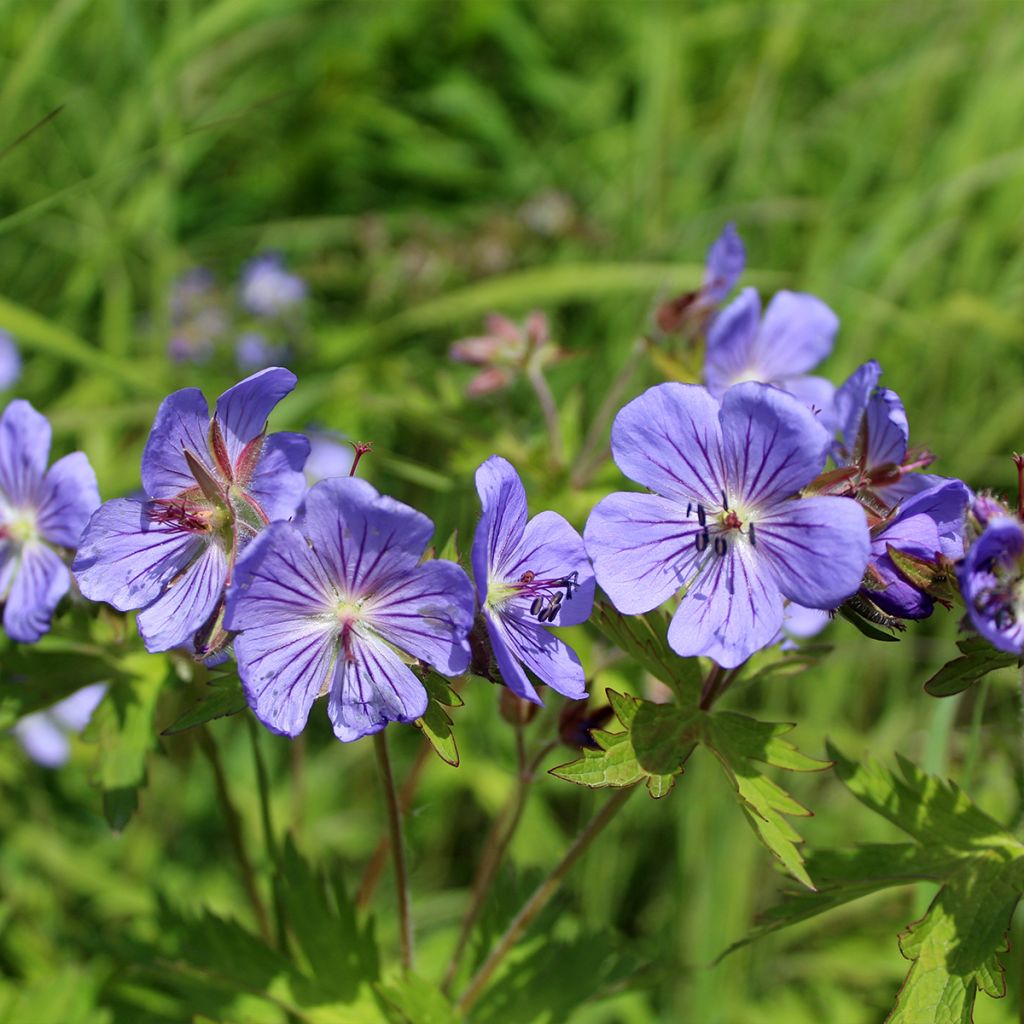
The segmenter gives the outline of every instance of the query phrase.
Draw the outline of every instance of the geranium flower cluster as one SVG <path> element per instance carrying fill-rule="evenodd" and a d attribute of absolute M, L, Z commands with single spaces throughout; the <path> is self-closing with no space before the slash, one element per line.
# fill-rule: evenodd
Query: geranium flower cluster
<path fill-rule="evenodd" d="M 134 613 L 148 651 L 180 649 L 209 664 L 234 656 L 249 704 L 269 730 L 292 737 L 300 733 L 320 696 L 338 739 L 349 741 L 426 713 L 425 673 L 481 675 L 538 704 L 540 683 L 575 701 L 586 697 L 586 673 L 576 653 L 554 630 L 587 621 L 598 585 L 621 613 L 632 616 L 674 602 L 667 642 L 682 657 L 701 656 L 731 670 L 784 635 L 808 635 L 838 609 L 859 624 L 900 629 L 952 600 L 958 580 L 971 624 L 997 647 L 1024 650 L 1024 525 L 1001 502 L 931 473 L 932 453 L 911 446 L 906 410 L 871 361 L 838 387 L 810 373 L 831 351 L 839 319 L 815 296 L 780 291 L 761 314 L 760 297 L 749 287 L 722 307 L 743 272 L 744 246 L 731 225 L 711 248 L 704 286 L 667 309 L 704 343 L 704 382 L 656 384 L 621 408 L 611 430 L 611 455 L 624 476 L 644 489 L 613 492 L 596 503 L 581 535 L 554 510 L 529 518 L 527 492 L 514 466 L 495 454 L 475 472 L 481 513 L 471 550 L 472 581 L 460 564 L 426 555 L 435 527 L 428 517 L 354 476 L 363 448 L 324 471 L 304 435 L 266 432 L 269 415 L 297 384 L 291 371 L 274 366 L 248 377 L 219 396 L 212 415 L 200 390 L 172 393 L 159 408 L 141 460 L 142 496 L 100 503 L 92 470 L 79 452 L 46 469 L 50 426 L 26 402 L 12 402 L 0 419 L 0 562 L 5 630 L 14 641 L 35 642 L 45 631 L 73 576 L 83 597 Z M 505 318 L 491 318 L 488 336 L 458 343 L 454 356 L 485 368 L 473 391 L 493 390 L 549 350 L 546 321 L 535 314 L 521 330 Z M 244 292 L 247 304 L 270 316 L 301 300 L 305 289 L 280 278 L 279 264 L 251 266 Z"/>

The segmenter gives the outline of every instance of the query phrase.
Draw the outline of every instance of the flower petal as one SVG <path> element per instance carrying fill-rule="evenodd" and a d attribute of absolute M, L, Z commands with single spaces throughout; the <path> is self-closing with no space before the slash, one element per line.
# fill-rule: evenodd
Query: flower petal
<path fill-rule="evenodd" d="M 573 699 L 580 699 L 587 696 L 585 674 L 577 655 L 566 643 L 532 619 L 514 614 L 495 614 L 488 612 L 487 617 L 493 631 L 499 633 L 510 656 L 520 661 L 546 684 L 559 693 Z M 499 658 L 499 666 L 507 684 L 516 692 L 515 687 L 505 675 L 505 671 Z M 518 694 L 532 700 L 528 692 Z M 536 692 L 531 685 L 530 689 L 536 697 Z"/>
<path fill-rule="evenodd" d="M 306 478 L 303 469 L 310 450 L 310 441 L 300 433 L 280 432 L 269 435 L 264 442 L 259 460 L 246 489 L 258 502 L 270 520 L 286 519 L 294 515 L 306 491 Z"/>
<path fill-rule="evenodd" d="M 410 669 L 383 643 L 358 635 L 351 644 L 351 658 L 339 658 L 328 700 L 328 711 L 336 737 L 346 742 L 380 731 L 391 721 L 411 722 L 425 714 L 428 702 L 426 690 Z"/>
<path fill-rule="evenodd" d="M 476 488 L 482 505 L 482 516 L 475 531 L 471 557 L 474 576 L 480 601 L 485 601 L 490 577 L 506 579 L 506 567 L 514 557 L 526 526 L 528 513 L 525 490 L 516 469 L 506 460 L 493 454 L 479 466 L 475 475 Z"/>
<path fill-rule="evenodd" d="M 745 266 L 746 256 L 745 247 L 733 223 L 727 223 L 721 233 L 708 250 L 706 261 L 706 267 L 702 291 L 715 304 L 722 302 L 742 273 Z"/>
<path fill-rule="evenodd" d="M 718 404 L 703 386 L 666 383 L 651 388 L 625 406 L 616 416 L 611 433 L 611 446 L 615 462 L 626 476 L 661 495 L 679 500 L 699 502 L 709 506 L 720 505 L 724 481 L 722 443 Z"/>
<path fill-rule="evenodd" d="M 866 440 L 865 451 L 866 455 L 865 464 L 870 468 L 901 463 L 906 455 L 909 441 L 909 425 L 903 405 L 897 394 L 890 389 L 880 389 L 872 394 L 865 409 L 861 428 L 865 433 Z"/>
<path fill-rule="evenodd" d="M 323 480 L 310 489 L 296 520 L 331 575 L 345 585 L 352 596 L 365 596 L 397 575 L 408 574 L 417 564 L 433 532 L 433 524 L 426 516 L 412 508 L 377 492 L 367 481 L 354 477 Z"/>
<path fill-rule="evenodd" d="M 747 545 L 736 544 L 723 556 L 712 555 L 705 562 L 705 569 L 685 594 L 669 626 L 668 643 L 681 656 L 707 656 L 724 668 L 732 668 L 744 663 L 754 652 L 774 642 L 783 621 L 783 599 L 778 587 L 770 572 L 765 571 Z"/>
<path fill-rule="evenodd" d="M 780 591 L 789 599 L 805 606 L 824 609 L 834 609 L 859 588 L 867 565 L 870 540 L 866 518 L 862 507 L 850 498 L 823 496 L 781 503 L 755 521 L 757 557 L 772 571 Z"/>
<path fill-rule="evenodd" d="M 464 571 L 456 563 L 434 559 L 374 594 L 372 610 L 368 614 L 368 624 L 394 646 L 427 662 L 445 675 L 453 676 L 468 671 L 470 656 L 468 636 L 474 620 L 476 604 L 473 588 Z"/>
<path fill-rule="evenodd" d="M 777 386 L 799 400 L 816 415 L 820 423 L 830 434 L 834 433 L 836 425 L 834 406 L 836 389 L 832 383 L 824 378 L 810 375 L 795 377 L 788 377 L 777 382 Z"/>
<path fill-rule="evenodd" d="M 191 564 L 180 578 L 172 581 L 155 601 L 139 612 L 137 620 L 139 632 L 149 653 L 160 652 L 188 643 L 213 613 L 223 593 L 227 577 L 227 553 L 218 542 L 207 543 L 197 560 Z"/>
<path fill-rule="evenodd" d="M 838 317 L 824 302 L 812 295 L 783 290 L 777 293 L 768 304 L 755 344 L 754 355 L 755 363 L 765 374 L 764 380 L 773 381 L 806 373 L 813 369 L 830 354 L 839 325 Z"/>
<path fill-rule="evenodd" d="M 708 388 L 713 395 L 720 398 L 728 388 L 741 379 L 764 379 L 755 364 L 755 344 L 758 333 L 761 310 L 760 298 L 756 289 L 747 287 L 715 319 L 708 332 L 705 368 L 705 378 Z"/>
<path fill-rule="evenodd" d="M 587 555 L 583 540 L 574 528 L 560 515 L 553 511 L 545 511 L 530 520 L 523 534 L 520 544 L 506 570 L 508 580 L 518 580 L 529 570 L 539 579 L 560 579 L 575 573 L 578 587 L 573 588 L 571 595 L 567 593 L 550 625 L 569 626 L 580 624 L 589 618 L 592 609 L 595 587 L 594 573 Z M 516 600 L 526 614 L 533 599 L 525 596 Z"/>
<path fill-rule="evenodd" d="M 143 453 L 141 468 L 142 486 L 149 498 L 170 498 L 198 485 L 183 455 L 186 450 L 204 466 L 210 474 L 216 477 L 209 446 L 209 414 L 206 399 L 198 388 L 186 388 L 173 393 L 161 403 Z"/>
<path fill-rule="evenodd" d="M 956 560 L 963 557 L 964 549 L 963 537 L 964 521 L 967 505 L 974 499 L 970 490 L 961 480 L 936 478 L 941 481 L 936 485 L 917 493 L 903 504 L 897 517 L 898 522 L 910 516 L 924 515 L 930 518 L 936 526 L 939 548 L 932 551 L 939 550 L 950 559 Z M 912 474 L 922 479 L 926 474 Z"/>
<path fill-rule="evenodd" d="M 488 635 L 502 681 L 515 695 L 543 707 L 542 700 L 520 664 L 509 648 L 504 633 L 496 624 L 495 617 L 489 611 L 485 611 L 484 616 Z"/>
<path fill-rule="evenodd" d="M 694 564 L 695 538 L 702 530 L 696 519 L 687 519 L 682 508 L 674 501 L 656 495 L 619 492 L 607 496 L 592 510 L 584 532 L 586 549 L 593 562 L 597 581 L 619 611 L 629 614 L 646 612 L 664 602 L 685 584 Z"/>
<path fill-rule="evenodd" d="M 958 577 L 965 604 L 972 624 L 979 633 L 998 649 L 1016 654 L 1024 652 L 1024 617 L 1020 616 L 1021 560 L 1024 555 L 1024 528 L 1016 518 L 1000 517 L 991 521 L 982 534 L 969 549 L 958 569 Z"/>
<path fill-rule="evenodd" d="M 0 489 L 10 505 L 20 509 L 34 506 L 46 468 L 51 441 L 51 428 L 49 422 L 26 401 L 18 399 L 10 402 L 0 417 Z"/>
<path fill-rule="evenodd" d="M 878 385 L 881 375 L 881 368 L 877 361 L 872 360 L 860 366 L 837 390 L 835 397 L 835 409 L 837 429 L 842 439 L 841 448 L 845 450 L 848 458 L 852 458 L 853 449 L 856 444 L 862 416 L 872 393 Z"/>
<path fill-rule="evenodd" d="M 21 546 L 18 563 L 3 612 L 3 628 L 11 638 L 21 643 L 36 643 L 50 628 L 53 611 L 70 586 L 70 575 L 66 566 L 52 549 L 39 541 L 30 541 Z"/>
<path fill-rule="evenodd" d="M 82 537 L 72 568 L 83 595 L 92 601 L 105 602 L 122 611 L 140 608 L 155 600 L 169 581 L 181 573 L 194 559 L 209 539 L 209 534 L 183 531 L 173 525 L 156 521 L 151 516 L 152 505 L 131 499 L 115 499 L 104 504 L 93 514 Z"/>
<path fill-rule="evenodd" d="M 813 414 L 798 400 L 771 386 L 752 382 L 736 385 L 723 397 L 721 414 L 727 476 L 734 501 L 760 509 L 793 495 L 812 480 L 823 468 L 830 441 L 828 433 Z"/>
<path fill-rule="evenodd" d="M 48 711 L 40 711 L 23 717 L 15 725 L 13 730 L 16 737 L 28 756 L 39 765 L 53 769 L 60 767 L 66 763 L 70 755 L 70 743 L 67 736 L 52 718 Z"/>
<path fill-rule="evenodd" d="M 107 692 L 107 683 L 94 683 L 83 688 L 52 706 L 50 713 L 59 725 L 72 732 L 79 733 L 88 725 L 95 710 Z"/>
<path fill-rule="evenodd" d="M 337 622 L 324 615 L 338 598 L 320 560 L 292 523 L 280 522 L 272 524 L 253 541 L 236 566 L 233 584 L 227 592 L 224 628 L 239 632 L 233 644 L 247 699 L 260 721 L 275 733 L 296 737 L 305 726 L 312 703 L 333 679 L 339 632 Z"/>
<path fill-rule="evenodd" d="M 899 551 L 925 559 L 932 559 L 941 547 L 937 524 L 926 513 L 898 517 L 871 541 L 872 566 L 885 583 L 885 590 L 865 591 L 866 595 L 885 612 L 902 618 L 919 619 L 929 617 L 935 602 L 907 581 L 898 570 L 888 553 L 889 545 Z"/>
<path fill-rule="evenodd" d="M 217 399 L 215 416 L 222 430 L 231 465 L 235 466 L 245 446 L 264 431 L 270 413 L 279 402 L 294 389 L 297 379 L 294 373 L 282 367 L 270 367 L 252 375 L 226 391 Z"/>
<path fill-rule="evenodd" d="M 101 504 L 95 474 L 85 454 L 81 452 L 74 452 L 62 458 L 52 465 L 44 478 L 38 504 L 37 525 L 42 536 L 50 543 L 72 549 L 76 547 L 91 516 Z"/>

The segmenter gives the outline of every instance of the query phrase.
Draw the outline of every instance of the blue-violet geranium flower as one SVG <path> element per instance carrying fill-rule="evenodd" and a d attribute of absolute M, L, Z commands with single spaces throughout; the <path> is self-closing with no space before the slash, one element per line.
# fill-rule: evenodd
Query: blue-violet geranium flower
<path fill-rule="evenodd" d="M 389 721 L 410 722 L 426 712 L 427 692 L 408 664 L 418 658 L 448 677 L 467 671 L 470 655 L 468 637 L 476 608 L 471 582 L 460 567 L 446 560 L 420 561 L 435 527 L 424 514 L 379 493 L 367 482 L 354 477 L 326 480 L 311 488 L 294 521 L 272 523 L 248 549 L 238 565 L 235 583 L 228 594 L 224 626 L 237 633 L 234 648 L 247 699 L 258 718 L 273 732 L 294 737 L 304 729 L 314 699 L 326 693 L 328 714 L 337 737 L 345 742 L 382 730 Z"/>
<path fill-rule="evenodd" d="M 296 433 L 265 434 L 267 416 L 297 382 L 291 371 L 277 367 L 258 372 L 221 394 L 212 420 L 203 393 L 194 387 L 176 392 L 162 402 L 142 457 L 142 482 L 146 500 L 120 499 L 106 502 L 90 519 L 73 566 L 82 593 L 91 600 L 104 601 L 123 611 L 139 609 L 138 626 L 148 651 L 164 651 L 195 639 L 195 654 L 204 658 L 216 652 L 205 626 L 213 627 L 225 586 L 230 583 L 237 554 L 268 522 L 292 516 L 305 490 L 304 463 L 309 451 L 308 440 Z"/>
<path fill-rule="evenodd" d="M 727 391 L 720 404 L 701 386 L 671 383 L 655 386 L 622 408 L 612 427 L 612 454 L 623 473 L 656 493 L 615 493 L 602 500 L 591 513 L 583 536 L 599 582 L 620 612 L 644 613 L 683 591 L 668 632 L 669 644 L 682 656 L 705 655 L 729 669 L 776 639 L 783 621 L 784 598 L 812 608 L 833 609 L 858 589 L 868 560 L 869 536 L 864 511 L 852 500 L 834 497 L 795 497 L 823 469 L 830 438 L 815 416 L 798 400 L 776 388 L 758 383 L 743 383 Z"/>
<path fill-rule="evenodd" d="M 24 400 L 11 401 L 0 418 L 0 593 L 4 602 L 3 628 L 13 640 L 32 644 L 48 631 L 54 610 L 71 585 L 71 574 L 57 549 L 72 550 L 78 546 L 84 527 L 100 502 L 96 478 L 86 456 L 80 451 L 64 456 L 47 469 L 52 432 L 48 420 Z"/>
<path fill-rule="evenodd" d="M 976 630 L 996 648 L 1014 654 L 1024 654 L 1024 527 L 1016 517 L 998 516 L 990 521 L 979 538 L 971 545 L 958 569 L 959 583 L 970 621 Z"/>
<path fill-rule="evenodd" d="M 576 653 L 548 628 L 584 623 L 591 613 L 595 588 L 594 575 L 581 537 L 560 514 L 546 510 L 528 521 L 526 492 L 514 467 L 500 456 L 491 456 L 476 471 L 476 484 L 482 507 L 482 517 L 476 529 L 472 550 L 472 562 L 477 591 L 495 658 L 505 684 L 519 696 L 539 704 L 541 699 L 521 666 L 525 666 L 560 694 L 576 699 L 586 696 L 584 672 Z"/>

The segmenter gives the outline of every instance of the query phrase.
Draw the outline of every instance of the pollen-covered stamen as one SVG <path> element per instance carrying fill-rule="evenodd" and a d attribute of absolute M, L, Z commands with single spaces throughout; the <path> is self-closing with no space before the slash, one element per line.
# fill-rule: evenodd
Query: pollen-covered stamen
<path fill-rule="evenodd" d="M 148 514 L 151 521 L 171 526 L 185 532 L 203 533 L 211 531 L 213 527 L 211 512 L 209 508 L 181 495 L 174 498 L 153 500 L 150 504 Z"/>

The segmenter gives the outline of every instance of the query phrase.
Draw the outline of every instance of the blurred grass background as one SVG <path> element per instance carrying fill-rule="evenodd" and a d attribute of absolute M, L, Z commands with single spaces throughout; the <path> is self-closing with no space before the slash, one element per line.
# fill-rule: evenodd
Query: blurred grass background
<path fill-rule="evenodd" d="M 542 426 L 526 386 L 474 403 L 462 395 L 471 372 L 445 360 L 449 341 L 476 331 L 485 312 L 546 308 L 569 357 L 551 371 L 571 454 L 657 299 L 697 284 L 705 248 L 728 219 L 743 233 L 755 284 L 811 290 L 838 311 L 843 327 L 826 372 L 839 381 L 864 359 L 878 358 L 908 407 L 914 439 L 939 453 L 938 471 L 1005 490 L 1011 486 L 1010 449 L 1024 443 L 1024 8 L 1018 2 L 618 3 L 597 0 L 398 2 L 6 0 L 0 8 L 0 324 L 16 337 L 27 363 L 17 391 L 53 417 L 57 448 L 88 451 L 106 499 L 138 486 L 138 457 L 158 401 L 175 386 L 200 385 L 211 398 L 233 381 L 227 369 L 173 365 L 167 358 L 172 280 L 197 264 L 229 281 L 257 251 L 276 249 L 312 286 L 310 345 L 294 364 L 301 383 L 273 423 L 298 430 L 313 422 L 378 442 L 364 468 L 375 484 L 431 514 L 442 541 L 454 527 L 467 539 L 476 515 L 471 470 L 495 450 L 521 465 L 534 510 L 555 506 L 581 526 L 590 505 L 619 481 L 612 467 L 581 492 L 550 471 Z M 698 756 L 664 804 L 637 797 L 577 871 L 560 905 L 568 921 L 625 932 L 652 967 L 599 1007 L 557 975 L 535 995 L 540 1014 L 481 1009 L 481 1019 L 852 1024 L 882 1020 L 905 969 L 894 935 L 926 905 L 926 892 L 885 894 L 710 965 L 783 883 L 711 764 Z M 54 775 L 30 765 L 12 741 L 0 743 L 0 1019 L 77 1022 L 175 1020 L 180 1009 L 144 971 L 123 968 L 126 948 L 159 932 L 163 905 L 246 916 L 206 766 L 187 735 L 162 744 L 138 815 L 122 836 L 110 837 L 88 784 L 89 744 L 80 743 L 75 764 Z M 850 754 L 899 752 L 964 781 L 983 806 L 1010 822 L 1019 814 L 1021 771 L 1013 685 L 994 676 L 983 708 L 974 695 L 936 703 L 919 686 L 951 654 L 956 622 L 941 616 L 896 645 L 873 645 L 846 628 L 829 632 L 836 649 L 816 673 L 737 691 L 727 702 L 800 722 L 796 742 L 819 755 L 827 734 Z M 439 974 L 448 955 L 481 835 L 514 786 L 513 739 L 486 691 L 455 715 L 464 767 L 429 763 L 409 824 L 424 974 Z M 367 744 L 341 748 L 315 713 L 301 805 L 288 781 L 288 743 L 266 736 L 279 822 L 298 822 L 303 847 L 357 878 L 384 825 Z M 555 858 L 601 798 L 542 777 L 518 838 L 505 886 L 514 892 Z M 792 783 L 817 816 L 800 827 L 816 846 L 893 837 L 826 774 Z M 258 806 L 241 721 L 214 723 L 258 856 Z M 1019 953 L 1010 954 L 1010 998 L 979 1003 L 978 1022 L 1017 1019 Z M 419 739 L 410 728 L 395 737 L 399 770 L 409 770 Z M 394 939 L 388 879 L 380 888 L 379 932 Z M 592 690 L 641 682 L 611 668 L 598 674 Z M 649 367 L 632 380 L 633 394 L 659 378 Z M 597 665 L 592 638 L 580 636 L 584 664 Z M 170 722 L 184 698 L 170 697 L 160 722 Z"/>

